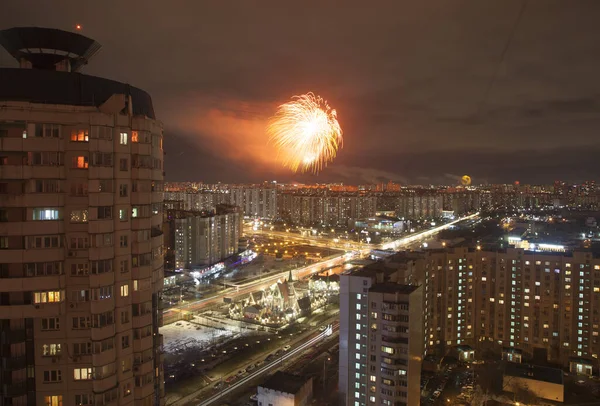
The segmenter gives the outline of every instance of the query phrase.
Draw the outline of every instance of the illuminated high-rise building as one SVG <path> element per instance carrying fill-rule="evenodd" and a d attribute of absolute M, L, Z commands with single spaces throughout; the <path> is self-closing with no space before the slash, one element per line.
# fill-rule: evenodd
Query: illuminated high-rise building
<path fill-rule="evenodd" d="M 45 28 L 12 28 L 0 32 L 0 43 L 18 62 L 20 68 L 0 68 L 0 405 L 164 405 L 164 397 L 160 326 L 163 318 L 159 306 L 163 278 L 162 193 L 163 173 L 162 124 L 156 120 L 150 95 L 130 85 L 78 72 L 101 47 L 97 42 L 78 34 Z"/>

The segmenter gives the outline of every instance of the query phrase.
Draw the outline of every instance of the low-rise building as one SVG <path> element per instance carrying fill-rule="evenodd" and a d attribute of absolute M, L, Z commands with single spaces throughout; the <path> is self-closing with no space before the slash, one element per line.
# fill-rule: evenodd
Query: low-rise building
<path fill-rule="evenodd" d="M 554 368 L 542 367 L 525 364 L 507 363 L 503 377 L 503 390 L 509 392 L 517 394 L 522 393 L 530 393 L 541 399 L 546 399 L 555 402 L 564 402 L 564 380 L 562 370 Z"/>
<path fill-rule="evenodd" d="M 258 386 L 257 395 L 258 406 L 303 406 L 308 405 L 312 402 L 313 391 L 312 378 L 306 378 L 280 371 L 278 371 L 265 382 Z"/>

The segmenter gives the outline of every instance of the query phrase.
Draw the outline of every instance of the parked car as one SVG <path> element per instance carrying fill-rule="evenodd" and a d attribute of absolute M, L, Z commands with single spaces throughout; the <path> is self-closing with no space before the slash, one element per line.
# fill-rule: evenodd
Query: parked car
<path fill-rule="evenodd" d="M 291 346 L 290 345 L 286 345 L 283 347 L 283 351 L 287 351 L 291 349 Z"/>
<path fill-rule="evenodd" d="M 248 366 L 246 370 L 249 372 L 253 370 L 254 370 L 255 366 L 256 365 L 252 364 Z"/>

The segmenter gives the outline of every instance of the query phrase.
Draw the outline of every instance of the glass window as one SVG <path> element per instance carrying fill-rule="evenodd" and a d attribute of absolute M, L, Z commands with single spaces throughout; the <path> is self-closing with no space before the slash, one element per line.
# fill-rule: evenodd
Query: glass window
<path fill-rule="evenodd" d="M 72 130 L 71 133 L 71 141 L 76 142 L 88 142 L 89 140 L 89 134 L 88 130 L 83 130 L 79 129 L 81 130 Z"/>
<path fill-rule="evenodd" d="M 70 221 L 73 223 L 87 223 L 88 221 L 88 212 L 87 208 L 82 210 L 75 210 L 71 211 L 70 216 Z"/>
<path fill-rule="evenodd" d="M 73 157 L 72 163 L 72 167 L 74 168 L 83 169 L 87 169 L 89 166 L 88 157 L 84 156 L 75 156 L 77 157 Z"/>
<path fill-rule="evenodd" d="M 74 380 L 91 380 L 92 378 L 92 369 L 91 367 L 88 367 L 84 368 L 78 368 L 74 369 Z"/>
<path fill-rule="evenodd" d="M 120 135 L 120 144 L 123 145 L 127 145 L 128 141 L 128 133 L 126 132 L 121 132 Z"/>
<path fill-rule="evenodd" d="M 60 220 L 61 218 L 61 214 L 59 209 L 49 208 L 34 208 L 33 211 L 33 220 Z"/>

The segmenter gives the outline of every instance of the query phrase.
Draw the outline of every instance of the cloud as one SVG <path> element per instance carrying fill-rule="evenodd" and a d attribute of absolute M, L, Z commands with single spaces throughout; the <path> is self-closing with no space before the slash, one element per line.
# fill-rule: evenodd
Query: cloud
<path fill-rule="evenodd" d="M 393 172 L 371 168 L 347 166 L 345 165 L 332 165 L 329 169 L 327 176 L 329 177 L 334 176 L 344 178 L 347 182 L 356 183 L 376 184 L 391 181 L 403 184 L 409 183 L 406 179 Z"/>

